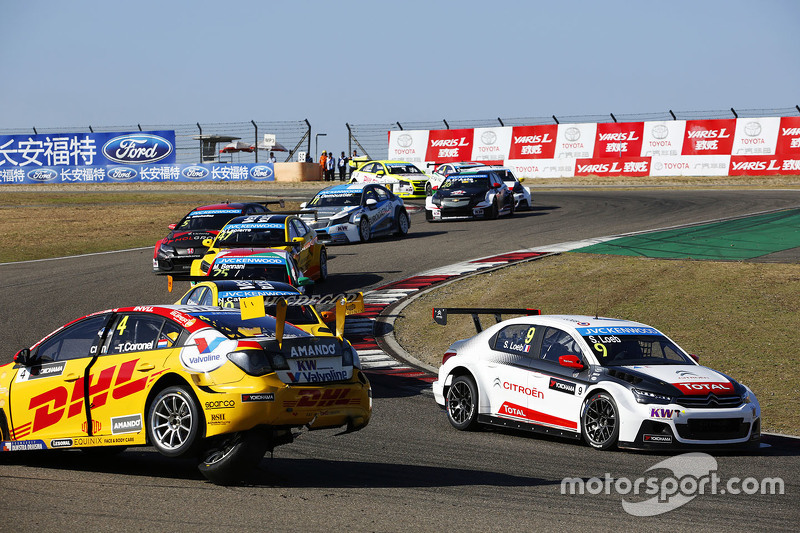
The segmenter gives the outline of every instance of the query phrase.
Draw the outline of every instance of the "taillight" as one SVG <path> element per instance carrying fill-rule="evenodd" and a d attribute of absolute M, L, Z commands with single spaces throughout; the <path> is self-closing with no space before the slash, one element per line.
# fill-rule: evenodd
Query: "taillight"
<path fill-rule="evenodd" d="M 457 352 L 452 351 L 448 351 L 444 353 L 442 361 L 442 365 L 444 365 L 448 359 L 452 357 L 453 356 L 457 355 Z"/>

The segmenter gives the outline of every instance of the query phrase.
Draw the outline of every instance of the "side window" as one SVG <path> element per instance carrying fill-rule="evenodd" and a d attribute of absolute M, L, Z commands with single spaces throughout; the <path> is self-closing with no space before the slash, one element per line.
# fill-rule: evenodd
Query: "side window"
<path fill-rule="evenodd" d="M 377 201 L 378 201 L 378 199 L 374 189 L 371 189 L 365 193 L 364 198 L 365 204 L 366 206 L 366 201 L 371 199 Z"/>
<path fill-rule="evenodd" d="M 582 358 L 582 354 L 578 345 L 571 335 L 559 329 L 548 327 L 544 332 L 540 353 L 540 358 L 558 364 L 560 356 L 567 355 L 576 355 Z"/>
<path fill-rule="evenodd" d="M 122 314 L 117 317 L 112 326 L 111 334 L 103 350 L 104 354 L 110 355 L 159 349 L 171 346 L 169 337 L 161 337 L 161 328 L 165 325 L 166 319 L 156 316 L 129 314 Z"/>
<path fill-rule="evenodd" d="M 376 165 L 375 163 L 371 163 L 369 164 L 364 166 L 361 170 L 364 172 L 372 173 L 376 171 Z"/>
<path fill-rule="evenodd" d="M 103 328 L 109 318 L 107 314 L 86 319 L 58 333 L 40 345 L 37 354 L 44 361 L 61 361 L 95 356 L 98 342 L 103 332 Z"/>
<path fill-rule="evenodd" d="M 304 236 L 309 233 L 310 229 L 302 220 L 298 219 L 293 219 L 292 224 L 295 228 L 299 236 Z"/>
<path fill-rule="evenodd" d="M 210 295 L 211 291 L 208 287 L 203 286 L 195 289 L 182 299 L 180 303 L 187 305 L 212 305 L 209 303 L 202 303 L 205 295 L 208 302 L 212 301 Z"/>
<path fill-rule="evenodd" d="M 535 326 L 527 324 L 514 324 L 501 329 L 494 338 L 494 342 L 493 349 L 499 351 L 520 355 L 529 356 L 533 353 L 533 346 L 536 330 Z"/>
<path fill-rule="evenodd" d="M 387 190 L 381 187 L 375 187 L 374 190 L 375 193 L 379 202 L 381 202 L 389 199 L 389 194 Z"/>

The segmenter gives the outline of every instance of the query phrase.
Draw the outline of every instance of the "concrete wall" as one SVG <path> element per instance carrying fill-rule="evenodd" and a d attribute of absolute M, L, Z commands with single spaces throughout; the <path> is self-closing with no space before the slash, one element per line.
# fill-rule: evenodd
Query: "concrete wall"
<path fill-rule="evenodd" d="M 319 163 L 279 162 L 274 163 L 275 180 L 279 182 L 292 182 L 315 181 L 322 181 L 321 169 Z"/>

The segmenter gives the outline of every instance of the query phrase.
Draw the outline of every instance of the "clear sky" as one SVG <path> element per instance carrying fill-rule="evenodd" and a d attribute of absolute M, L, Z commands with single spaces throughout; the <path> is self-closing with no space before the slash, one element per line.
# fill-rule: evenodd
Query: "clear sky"
<path fill-rule="evenodd" d="M 3 0 L 0 12 L 0 129 L 97 125 L 166 124 L 310 120 L 314 133 L 328 133 L 323 145 L 338 152 L 347 146 L 346 123 L 359 124 L 592 114 L 789 107 L 800 103 L 800 0 L 477 1 L 397 0 L 315 2 L 304 0 L 268 1 L 106 0 Z"/>

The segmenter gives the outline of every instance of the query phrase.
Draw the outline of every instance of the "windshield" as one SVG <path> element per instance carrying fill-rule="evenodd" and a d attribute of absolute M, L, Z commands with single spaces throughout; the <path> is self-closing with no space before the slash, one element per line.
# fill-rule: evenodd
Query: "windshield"
<path fill-rule="evenodd" d="M 240 309 L 240 299 L 259 295 L 276 296 L 295 296 L 299 293 L 279 293 L 275 291 L 225 291 L 218 294 L 218 303 L 219 307 Z M 319 321 L 311 307 L 307 305 L 287 305 L 286 320 L 293 324 L 317 324 Z M 265 313 L 271 316 L 275 316 L 277 311 L 277 305 L 267 305 L 265 308 Z"/>
<path fill-rule="evenodd" d="M 268 247 L 274 243 L 283 243 L 286 241 L 285 232 L 285 226 L 280 223 L 250 223 L 248 224 L 228 224 L 218 235 L 215 245 L 220 247 L 231 246 L 251 245 L 255 247 Z"/>
<path fill-rule="evenodd" d="M 445 180 L 440 189 L 452 192 L 457 191 L 465 191 L 466 194 L 470 194 L 482 192 L 489 189 L 489 178 L 486 176 L 476 176 L 474 177 L 451 177 Z"/>
<path fill-rule="evenodd" d="M 241 214 L 241 210 L 237 209 L 210 209 L 208 210 L 200 210 L 191 212 L 180 222 L 176 225 L 176 230 L 186 231 L 203 230 L 219 230 L 233 218 Z"/>
<path fill-rule="evenodd" d="M 392 164 L 386 165 L 389 174 L 423 174 L 415 165 L 411 164 Z"/>
<path fill-rule="evenodd" d="M 267 316 L 243 320 L 239 312 L 223 312 L 204 311 L 188 313 L 210 324 L 216 329 L 229 338 L 237 339 L 260 336 L 275 337 L 275 317 Z M 307 336 L 309 334 L 287 323 L 284 330 L 284 337 L 294 337 Z"/>
<path fill-rule="evenodd" d="M 677 346 L 661 334 L 643 335 L 599 334 L 597 335 L 584 335 L 583 337 L 602 366 L 662 365 L 681 365 L 694 363 Z"/>
<path fill-rule="evenodd" d="M 361 191 L 355 192 L 348 192 L 324 194 L 316 195 L 308 205 L 315 207 L 343 207 L 360 205 L 361 195 Z"/>

